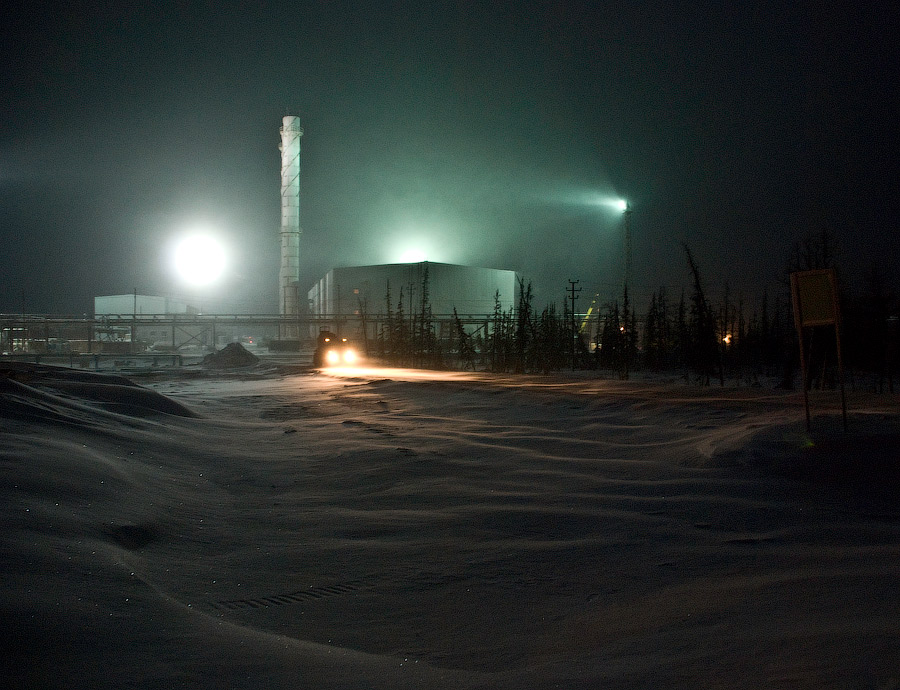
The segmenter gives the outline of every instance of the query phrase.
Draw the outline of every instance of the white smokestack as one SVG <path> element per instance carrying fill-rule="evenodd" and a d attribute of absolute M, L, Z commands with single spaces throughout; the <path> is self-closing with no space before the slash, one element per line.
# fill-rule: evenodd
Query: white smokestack
<path fill-rule="evenodd" d="M 303 131 L 297 116 L 284 116 L 281 130 L 281 142 L 280 147 L 282 159 L 281 176 L 281 264 L 279 280 L 279 293 L 280 315 L 299 315 L 300 225 L 300 207 L 299 184 L 301 141 Z"/>

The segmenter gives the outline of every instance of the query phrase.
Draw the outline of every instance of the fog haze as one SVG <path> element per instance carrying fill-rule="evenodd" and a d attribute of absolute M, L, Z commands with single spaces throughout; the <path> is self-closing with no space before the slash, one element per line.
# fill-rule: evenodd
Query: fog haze
<path fill-rule="evenodd" d="M 415 241 L 431 259 L 515 270 L 533 283 L 540 301 L 561 301 L 568 279 L 579 279 L 587 292 L 615 296 L 622 279 L 622 219 L 588 201 L 603 195 L 627 197 L 633 206 L 634 288 L 639 298 L 660 286 L 688 283 L 680 242 L 689 243 L 713 292 L 729 280 L 733 290 L 757 294 L 780 278 L 791 242 L 827 227 L 843 243 L 848 276 L 861 276 L 877 260 L 889 267 L 900 255 L 893 228 L 897 214 L 897 104 L 888 67 L 897 9 L 887 3 L 838 6 L 827 13 L 776 3 L 726 8 L 685 3 L 645 4 L 640 9 L 594 3 L 494 3 L 479 7 L 441 3 L 269 3 L 250 9 L 227 2 L 185 9 L 172 2 L 131 9 L 75 5 L 5 9 L 0 147 L 0 229 L 4 251 L 0 311 L 89 313 L 93 295 L 129 292 L 183 294 L 163 259 L 166 242 L 198 224 L 213 228 L 231 249 L 232 265 L 225 282 L 201 296 L 240 311 L 275 311 L 278 264 L 279 128 L 283 114 L 297 114 L 304 127 L 301 181 L 301 270 L 304 288 L 334 266 L 396 261 L 404 243 Z"/>

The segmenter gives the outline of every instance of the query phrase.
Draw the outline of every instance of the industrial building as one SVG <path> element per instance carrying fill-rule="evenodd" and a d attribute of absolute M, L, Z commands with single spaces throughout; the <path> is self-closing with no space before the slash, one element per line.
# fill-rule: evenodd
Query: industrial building
<path fill-rule="evenodd" d="M 389 264 L 334 268 L 318 281 L 308 293 L 310 316 L 322 318 L 336 317 L 340 318 L 354 315 L 377 316 L 387 313 L 389 291 L 391 311 L 397 311 L 402 296 L 402 311 L 409 315 L 421 310 L 422 292 L 427 275 L 428 300 L 432 314 L 438 317 L 452 315 L 455 309 L 459 315 L 485 315 L 494 312 L 496 298 L 505 312 L 515 306 L 517 283 L 515 271 L 430 262 L 417 263 Z"/>
<path fill-rule="evenodd" d="M 180 300 L 161 296 L 133 294 L 95 296 L 94 301 L 95 338 L 99 343 L 130 342 L 141 348 L 174 350 L 191 345 L 202 347 L 213 345 L 206 326 L 194 320 L 200 309 Z"/>
<path fill-rule="evenodd" d="M 180 300 L 176 300 L 166 297 L 133 293 L 131 294 L 99 296 L 94 296 L 94 317 L 114 315 L 127 316 L 174 314 L 196 314 L 200 310 Z"/>
<path fill-rule="evenodd" d="M 516 273 L 509 270 L 465 266 L 425 261 L 417 263 L 388 264 L 334 268 L 319 280 L 308 293 L 309 311 L 309 337 L 315 337 L 320 331 L 329 331 L 358 340 L 368 352 L 368 344 L 382 336 L 390 314 L 412 320 L 421 319 L 425 305 L 423 298 L 426 289 L 430 324 L 437 342 L 448 342 L 457 327 L 456 313 L 463 328 L 471 333 L 486 328 L 487 321 L 498 306 L 504 312 L 510 312 L 516 304 L 518 284 Z"/>

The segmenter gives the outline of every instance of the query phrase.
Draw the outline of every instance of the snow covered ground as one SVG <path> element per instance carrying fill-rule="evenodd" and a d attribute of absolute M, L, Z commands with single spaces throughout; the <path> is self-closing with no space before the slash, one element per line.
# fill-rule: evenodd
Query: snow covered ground
<path fill-rule="evenodd" d="M 800 393 L 760 389 L 702 389 L 677 383 L 383 370 L 291 373 L 264 364 L 238 372 L 143 375 L 137 380 L 67 370 L 0 364 L 1 618 L 5 688 L 651 688 L 900 688 L 900 408 L 897 397 L 849 394 L 850 431 L 842 432 L 836 392 L 813 395 L 813 434 L 806 432 Z"/>

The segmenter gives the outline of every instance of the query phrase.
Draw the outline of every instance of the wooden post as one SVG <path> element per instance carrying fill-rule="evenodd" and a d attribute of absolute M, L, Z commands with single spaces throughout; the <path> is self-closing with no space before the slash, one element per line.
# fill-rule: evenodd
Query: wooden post
<path fill-rule="evenodd" d="M 837 353 L 842 410 L 843 428 L 847 431 L 847 417 L 842 352 L 840 332 L 840 308 L 836 274 L 834 269 L 822 269 L 794 273 L 790 275 L 794 317 L 799 343 L 802 374 L 802 384 L 806 414 L 807 430 L 810 431 L 810 412 L 807 385 L 807 364 L 804 338 L 804 327 L 834 326 Z"/>

